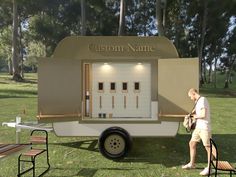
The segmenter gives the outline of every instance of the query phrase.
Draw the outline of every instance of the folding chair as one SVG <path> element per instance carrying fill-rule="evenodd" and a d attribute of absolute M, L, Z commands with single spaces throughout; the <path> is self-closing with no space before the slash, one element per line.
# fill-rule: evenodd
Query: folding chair
<path fill-rule="evenodd" d="M 217 177 L 218 170 L 225 171 L 229 171 L 230 173 L 230 177 L 232 177 L 232 174 L 236 172 L 235 168 L 233 167 L 232 166 L 228 161 L 219 161 L 219 157 L 218 150 L 216 144 L 213 140 L 214 139 L 210 139 L 210 165 L 209 170 L 208 177 L 210 177 L 211 173 L 210 174 L 211 170 L 211 164 L 215 170 L 215 177 Z"/>
<path fill-rule="evenodd" d="M 18 177 L 22 176 L 22 175 L 31 171 L 32 169 L 33 171 L 33 177 L 35 177 L 36 165 L 36 157 L 44 153 L 46 153 L 47 168 L 38 176 L 43 176 L 50 168 L 49 160 L 48 147 L 48 132 L 45 130 L 33 130 L 31 133 L 30 142 L 31 146 L 30 150 L 21 154 L 20 155 L 18 158 Z M 32 165 L 31 167 L 23 171 L 21 171 L 21 164 L 24 163 L 31 163 Z M 39 134 L 40 136 L 37 135 Z M 41 147 L 42 146 L 44 147 Z"/>

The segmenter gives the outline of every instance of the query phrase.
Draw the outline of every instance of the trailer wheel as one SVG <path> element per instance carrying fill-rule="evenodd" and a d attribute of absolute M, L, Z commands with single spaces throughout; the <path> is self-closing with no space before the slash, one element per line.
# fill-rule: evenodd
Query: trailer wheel
<path fill-rule="evenodd" d="M 99 140 L 99 149 L 102 155 L 109 159 L 114 159 L 112 160 L 120 159 L 126 156 L 130 150 L 131 148 L 132 141 L 127 131 L 119 127 L 112 127 L 107 129 L 100 135 Z"/>

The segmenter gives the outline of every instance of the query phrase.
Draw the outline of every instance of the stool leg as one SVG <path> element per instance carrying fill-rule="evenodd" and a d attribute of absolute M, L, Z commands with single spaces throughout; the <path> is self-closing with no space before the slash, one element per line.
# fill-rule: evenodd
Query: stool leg
<path fill-rule="evenodd" d="M 50 168 L 49 158 L 48 151 L 48 149 L 46 153 L 47 153 L 47 160 L 48 168 Z"/>
<path fill-rule="evenodd" d="M 33 170 L 33 177 L 35 177 L 35 158 L 32 158 Z"/>
<path fill-rule="evenodd" d="M 21 153 L 18 158 L 18 175 L 16 176 L 20 177 L 20 167 L 21 169 L 20 163 Z"/>

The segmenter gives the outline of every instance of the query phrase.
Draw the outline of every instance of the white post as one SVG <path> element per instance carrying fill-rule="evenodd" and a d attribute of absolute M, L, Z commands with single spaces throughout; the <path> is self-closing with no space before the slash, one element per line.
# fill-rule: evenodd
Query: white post
<path fill-rule="evenodd" d="M 21 118 L 22 117 L 18 116 L 16 118 L 16 125 L 15 123 L 16 129 L 16 144 L 19 144 L 20 142 L 20 134 L 21 128 L 17 126 L 19 125 L 18 124 L 22 123 L 21 122 Z"/>
<path fill-rule="evenodd" d="M 151 118 L 154 119 L 158 120 L 158 102 L 156 101 L 152 101 L 151 104 Z"/>

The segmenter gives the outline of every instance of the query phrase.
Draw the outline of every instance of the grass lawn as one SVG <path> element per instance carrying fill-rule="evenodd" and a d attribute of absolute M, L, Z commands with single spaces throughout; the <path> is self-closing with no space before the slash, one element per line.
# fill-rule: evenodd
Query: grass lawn
<path fill-rule="evenodd" d="M 138 138 L 133 140 L 133 148 L 128 157 L 120 161 L 114 161 L 106 159 L 100 154 L 98 150 L 96 137 L 68 137 L 64 138 L 56 137 L 53 133 L 49 133 L 49 152 L 51 167 L 49 172 L 44 176 L 53 177 L 75 177 L 79 176 L 84 177 L 192 177 L 199 176 L 199 172 L 206 166 L 206 154 L 204 148 L 199 143 L 197 158 L 197 169 L 188 171 L 181 170 L 181 165 L 188 162 L 188 142 L 190 138 L 190 134 L 186 133 L 181 124 L 177 137 L 171 138 Z M 236 103 L 236 83 L 226 90 L 222 89 L 214 89 L 210 86 L 201 90 L 202 95 L 206 96 L 210 102 L 211 108 L 213 136 L 219 146 L 221 159 L 229 160 L 236 168 L 236 158 L 235 154 L 236 150 L 236 111 L 235 107 Z M 22 83 L 14 83 L 7 74 L 0 73 L 0 123 L 14 121 L 17 115 L 22 115 L 22 121 L 36 121 L 35 117 L 37 110 L 37 79 L 35 74 L 25 74 L 26 82 Z M 14 177 L 17 173 L 17 155 L 14 155 L 0 161 L 0 177 Z M 0 143 L 15 143 L 15 129 L 0 125 Z M 21 142 L 27 142 L 30 132 L 24 129 L 21 133 Z M 42 168 L 44 161 L 40 156 L 38 164 Z M 219 176 L 226 176 L 225 173 Z M 32 176 L 29 172 L 28 176 Z M 236 82 L 235 78 L 233 83 Z"/>

